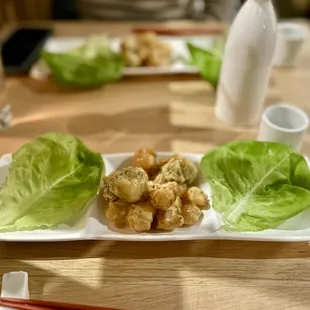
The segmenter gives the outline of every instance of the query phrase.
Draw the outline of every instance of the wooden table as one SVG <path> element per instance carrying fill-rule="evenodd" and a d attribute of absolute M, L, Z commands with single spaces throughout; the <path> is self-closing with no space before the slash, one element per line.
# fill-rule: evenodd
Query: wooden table
<path fill-rule="evenodd" d="M 299 309 L 310 309 L 310 249 L 308 243 L 270 243 L 248 242 L 198 241 L 193 242 L 155 243 L 99 242 L 80 242 L 45 244 L 0 243 L 0 274 L 14 270 L 23 270 L 29 272 L 32 298 L 39 298 L 118 307 L 135 310 L 157 309 L 178 310 L 203 309 Z M 255 138 L 257 129 L 232 128 L 217 121 L 213 115 L 214 94 L 207 84 L 192 76 L 170 76 L 153 78 L 127 78 L 120 82 L 98 90 L 74 92 L 57 87 L 48 82 L 39 82 L 24 78 L 9 78 L 8 85 L 14 116 L 12 127 L 0 134 L 0 153 L 11 152 L 30 139 L 47 131 L 59 130 L 77 135 L 93 149 L 105 153 L 133 151 L 140 147 L 149 145 L 161 150 L 205 152 L 217 145 L 236 139 Z M 310 38 L 305 45 L 297 68 L 290 70 L 274 70 L 266 101 L 266 105 L 285 100 L 300 106 L 310 113 Z M 55 24 L 56 35 L 84 35 L 92 32 L 105 31 L 116 35 L 129 31 L 131 26 L 127 24 Z M 303 151 L 310 153 L 310 137 L 306 136 Z"/>

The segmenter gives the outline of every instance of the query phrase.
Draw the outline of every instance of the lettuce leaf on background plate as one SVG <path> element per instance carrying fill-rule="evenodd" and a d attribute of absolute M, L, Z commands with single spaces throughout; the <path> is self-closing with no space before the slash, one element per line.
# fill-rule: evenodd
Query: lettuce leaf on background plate
<path fill-rule="evenodd" d="M 188 63 L 189 64 L 195 66 L 202 78 L 208 82 L 212 85 L 215 90 L 219 82 L 220 75 L 222 62 L 222 46 L 215 46 L 211 49 L 206 50 L 187 41 L 187 47 L 190 54 L 191 58 Z"/>
<path fill-rule="evenodd" d="M 111 50 L 105 37 L 92 37 L 87 40 L 85 44 L 68 52 L 60 53 L 55 53 L 44 50 L 42 52 L 43 62 L 40 63 L 41 68 L 46 71 L 46 66 L 48 67 L 57 83 L 63 86 L 71 87 L 90 88 L 98 87 L 106 83 L 117 81 L 122 77 L 123 64 L 122 59 L 119 53 L 116 53 Z"/>
<path fill-rule="evenodd" d="M 205 155 L 201 162 L 202 173 L 212 187 L 212 206 L 221 216 L 225 224 L 223 228 L 228 231 L 237 231 L 241 232 L 258 231 L 275 228 L 289 219 L 307 209 L 310 205 L 310 173 L 308 165 L 305 159 L 290 147 L 280 144 L 267 142 L 249 141 L 237 141 L 219 147 Z"/>
<path fill-rule="evenodd" d="M 79 212 L 86 208 L 98 191 L 104 171 L 104 164 L 100 154 L 92 152 L 79 140 L 73 136 L 56 133 L 48 133 L 24 145 L 12 155 L 12 163 L 9 168 L 8 176 L 0 191 L 0 231 L 12 231 L 29 230 L 53 228 L 62 223 L 66 224 Z"/>

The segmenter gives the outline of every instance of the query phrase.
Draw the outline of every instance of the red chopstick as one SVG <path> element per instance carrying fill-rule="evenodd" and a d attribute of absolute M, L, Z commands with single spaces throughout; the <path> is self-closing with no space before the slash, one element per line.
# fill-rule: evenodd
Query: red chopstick
<path fill-rule="evenodd" d="M 67 303 L 48 301 L 34 300 L 21 299 L 7 298 L 0 298 L 0 306 L 4 306 L 22 310 L 122 310 L 118 309 L 105 307 L 92 306 L 82 305 Z"/>
<path fill-rule="evenodd" d="M 4 301 L 0 301 L 0 306 L 5 307 L 7 307 L 22 310 L 55 310 L 56 308 L 45 307 L 37 305 L 29 305 L 25 303 L 26 304 L 17 304 L 14 302 Z"/>
<path fill-rule="evenodd" d="M 223 34 L 223 30 L 224 29 L 212 27 L 214 28 L 207 27 L 203 28 L 174 28 L 154 27 L 137 27 L 132 29 L 133 33 L 138 33 L 153 32 L 159 35 L 181 36 L 190 35 L 221 35 Z"/>

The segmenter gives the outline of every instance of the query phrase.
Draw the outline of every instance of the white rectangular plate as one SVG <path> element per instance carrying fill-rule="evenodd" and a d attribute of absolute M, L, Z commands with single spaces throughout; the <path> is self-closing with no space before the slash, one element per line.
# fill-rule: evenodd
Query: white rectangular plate
<path fill-rule="evenodd" d="M 287 242 L 306 241 L 310 241 L 310 209 L 287 221 L 287 222 L 276 229 L 252 233 L 231 233 L 223 231 L 220 227 L 222 223 L 220 215 L 212 209 L 204 210 L 201 222 L 191 227 L 181 228 L 176 229 L 172 232 L 156 232 L 136 233 L 125 230 L 118 230 L 112 227 L 105 217 L 105 209 L 103 201 L 98 197 L 93 201 L 85 215 L 74 227 L 63 226 L 53 230 L 43 230 L 5 233 L 0 233 L 0 241 L 29 241 L 33 242 L 48 241 L 96 240 L 148 241 L 166 241 L 187 240 L 210 239 L 241 240 L 266 241 L 283 241 Z M 107 175 L 121 167 L 129 166 L 133 153 L 122 153 L 120 154 L 102 155 L 105 163 L 105 174 Z M 7 155 L 0 159 L 0 184 L 5 180 L 11 160 L 11 156 Z M 201 154 L 180 154 L 198 165 L 203 155 Z M 208 196 L 211 196 L 211 191 L 208 185 L 200 175 L 199 184 Z M 170 157 L 173 153 L 165 152 L 158 152 L 159 159 Z"/>
<path fill-rule="evenodd" d="M 181 73 L 186 74 L 191 74 L 197 72 L 196 68 L 187 65 L 182 59 L 189 59 L 189 54 L 186 46 L 186 42 L 190 42 L 205 49 L 212 47 L 217 36 L 177 37 L 162 36 L 164 37 L 158 37 L 162 40 L 167 42 L 171 45 L 173 53 L 173 58 L 174 60 L 170 66 L 160 67 L 139 67 L 125 68 L 123 73 L 125 76 L 148 75 L 173 74 Z M 86 38 L 82 37 L 52 37 L 45 43 L 45 49 L 52 52 L 62 52 L 71 50 L 74 48 L 79 46 L 84 43 Z M 119 51 L 121 39 L 119 38 L 110 39 L 111 48 L 115 51 Z"/>

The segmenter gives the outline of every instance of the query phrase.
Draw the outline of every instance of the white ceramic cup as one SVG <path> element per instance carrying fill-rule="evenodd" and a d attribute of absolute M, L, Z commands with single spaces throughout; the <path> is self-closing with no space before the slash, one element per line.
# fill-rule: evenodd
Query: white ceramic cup
<path fill-rule="evenodd" d="M 307 114 L 303 111 L 297 107 L 286 104 L 279 104 L 277 105 L 273 105 L 269 107 L 264 111 L 259 129 L 258 140 L 263 141 L 276 142 L 286 144 L 297 150 L 300 146 L 302 137 L 308 129 L 309 123 L 309 119 Z"/>
<path fill-rule="evenodd" d="M 300 52 L 303 44 L 307 37 L 307 31 L 301 26 L 295 23 L 284 22 L 278 24 L 278 30 L 276 47 L 273 59 L 273 65 L 280 67 L 290 67 L 295 66 Z"/>

